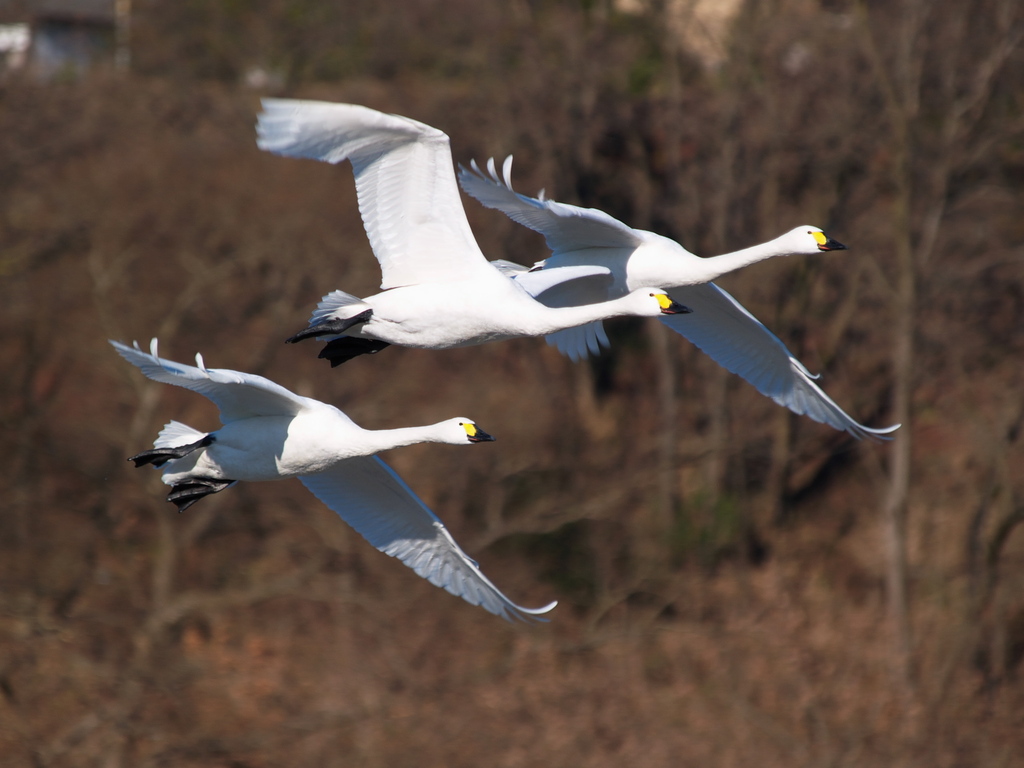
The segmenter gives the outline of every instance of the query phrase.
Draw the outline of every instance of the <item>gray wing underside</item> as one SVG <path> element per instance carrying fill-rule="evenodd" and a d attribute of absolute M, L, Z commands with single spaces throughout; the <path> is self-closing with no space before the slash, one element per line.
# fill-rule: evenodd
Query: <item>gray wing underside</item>
<path fill-rule="evenodd" d="M 610 275 L 598 274 L 563 282 L 534 297 L 547 306 L 552 307 L 578 306 L 607 301 L 614 298 L 612 294 L 613 280 Z M 576 361 L 599 354 L 602 348 L 608 348 L 610 343 L 603 327 L 603 322 L 599 320 L 548 334 L 545 338 L 548 344 L 554 346 L 563 354 Z M 549 271 L 555 271 L 572 268 L 563 266 Z M 545 269 L 531 274 L 541 274 L 549 270 Z"/>
<path fill-rule="evenodd" d="M 691 314 L 663 316 L 661 322 L 686 338 L 719 364 L 748 381 L 763 394 L 792 411 L 860 438 L 883 438 L 900 425 L 877 429 L 867 427 L 857 422 L 838 406 L 815 382 L 815 378 L 779 339 L 728 293 L 712 283 L 669 289 L 672 298 L 692 310 Z"/>
<path fill-rule="evenodd" d="M 465 600 L 507 620 L 536 620 L 538 616 L 551 610 L 555 603 L 536 609 L 525 608 L 512 602 L 482 573 L 477 564 L 458 545 L 438 517 L 431 512 L 399 476 L 377 456 L 348 459 L 325 471 L 300 477 L 307 488 L 377 549 L 398 559 L 428 581 Z"/>
<path fill-rule="evenodd" d="M 749 382 L 760 392 L 797 414 L 803 415 L 859 438 L 882 439 L 899 427 L 869 428 L 854 420 L 817 385 L 815 378 L 788 349 L 783 342 L 729 294 L 712 283 L 668 289 L 671 298 L 693 310 L 688 314 L 664 316 L 660 319 L 665 325 L 686 338 L 719 364 Z M 546 341 L 574 360 L 584 358 L 609 345 L 602 323 L 599 321 L 549 334 Z M 610 297 L 601 285 L 586 278 L 558 286 L 561 301 L 587 303 L 606 300 Z M 538 297 L 543 303 L 552 305 L 557 293 Z"/>
<path fill-rule="evenodd" d="M 612 273 L 607 267 L 592 265 L 571 266 L 531 270 L 521 265 L 505 260 L 491 261 L 494 267 L 511 279 L 532 297 L 549 307 L 563 307 L 594 303 L 608 300 L 610 287 L 613 283 Z M 609 342 L 601 322 L 596 322 L 569 328 L 546 336 L 546 341 L 574 361 L 584 359 L 590 354 L 598 354 L 602 347 L 609 347 Z"/>
<path fill-rule="evenodd" d="M 581 265 L 541 269 L 521 272 L 512 277 L 513 281 L 531 296 L 542 301 L 546 306 L 553 307 L 576 306 L 578 300 L 591 295 L 606 294 L 613 281 L 611 270 L 606 267 L 594 265 Z"/>

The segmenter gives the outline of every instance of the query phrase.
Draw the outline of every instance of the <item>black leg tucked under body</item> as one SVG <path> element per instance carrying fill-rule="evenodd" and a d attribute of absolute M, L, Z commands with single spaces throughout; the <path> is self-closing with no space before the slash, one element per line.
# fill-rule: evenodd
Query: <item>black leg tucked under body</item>
<path fill-rule="evenodd" d="M 286 343 L 295 343 L 313 337 L 340 334 L 355 325 L 367 322 L 371 319 L 373 312 L 371 308 L 349 318 L 327 320 L 311 325 L 304 330 L 286 339 Z"/>
<path fill-rule="evenodd" d="M 192 478 L 188 480 L 174 485 L 166 500 L 175 504 L 179 513 L 185 510 L 205 496 L 221 491 L 233 484 L 235 480 L 223 480 L 208 478 Z"/>
<path fill-rule="evenodd" d="M 335 367 L 355 357 L 365 354 L 375 354 L 389 345 L 389 343 L 377 340 L 358 337 L 343 337 L 329 341 L 321 351 L 318 357 L 330 361 L 331 367 Z"/>
<path fill-rule="evenodd" d="M 216 438 L 212 435 L 207 435 L 198 441 L 186 445 L 170 447 L 157 448 L 140 453 L 127 459 L 134 462 L 136 468 L 149 464 L 159 468 L 169 460 L 182 458 L 198 449 L 206 447 L 213 443 Z"/>

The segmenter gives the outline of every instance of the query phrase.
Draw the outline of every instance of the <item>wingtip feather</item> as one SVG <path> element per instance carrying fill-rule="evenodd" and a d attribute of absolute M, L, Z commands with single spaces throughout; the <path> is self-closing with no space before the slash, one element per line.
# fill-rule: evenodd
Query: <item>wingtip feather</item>
<path fill-rule="evenodd" d="M 503 175 L 505 184 L 510 191 L 514 191 L 512 186 L 511 177 L 511 173 L 513 157 L 510 153 L 505 159 L 503 163 Z"/>
<path fill-rule="evenodd" d="M 532 609 L 516 605 L 514 607 L 516 614 L 515 618 L 527 623 L 534 622 L 547 622 L 551 620 L 542 615 L 551 612 L 558 604 L 557 599 L 542 607 Z"/>

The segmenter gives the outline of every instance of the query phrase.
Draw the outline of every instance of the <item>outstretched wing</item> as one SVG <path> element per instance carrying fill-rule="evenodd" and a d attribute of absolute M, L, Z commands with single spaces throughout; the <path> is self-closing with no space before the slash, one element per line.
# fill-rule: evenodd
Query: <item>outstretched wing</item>
<path fill-rule="evenodd" d="M 782 341 L 769 330 L 728 293 L 712 283 L 670 289 L 668 293 L 675 300 L 691 309 L 692 313 L 661 317 L 661 322 L 685 337 L 727 370 L 740 376 L 756 387 L 760 392 L 792 411 L 851 434 L 858 438 L 883 439 L 901 425 L 877 429 L 867 427 L 857 422 L 840 408 L 814 381 L 814 376 L 795 358 Z"/>
<path fill-rule="evenodd" d="M 613 299 L 614 280 L 608 268 L 583 265 L 541 269 L 516 276 L 514 280 L 534 298 L 549 307 L 583 306 Z M 601 348 L 611 346 L 601 320 L 564 329 L 547 335 L 546 341 L 575 362 L 600 353 Z M 551 278 L 559 274 L 572 275 L 571 279 L 550 282 Z M 543 281 L 547 276 L 549 283 Z"/>
<path fill-rule="evenodd" d="M 488 161 L 486 175 L 473 160 L 470 169 L 460 166 L 459 182 L 465 192 L 475 198 L 486 207 L 499 210 L 515 221 L 542 234 L 554 256 L 568 252 L 596 248 L 634 249 L 644 242 L 639 233 L 606 213 L 597 209 L 583 208 L 553 201 L 529 197 L 513 191 L 510 177 L 512 160 L 511 154 L 503 164 L 503 178 L 498 176 L 493 158 Z"/>
<path fill-rule="evenodd" d="M 376 456 L 345 460 L 324 471 L 299 478 L 307 488 L 325 504 L 337 513 L 375 548 L 400 560 L 422 577 L 452 594 L 508 620 L 530 620 L 553 609 L 556 602 L 537 609 L 524 608 L 510 601 L 483 575 L 478 566 L 457 544 L 441 521 L 432 513 L 395 472 Z"/>
<path fill-rule="evenodd" d="M 446 282 L 492 272 L 471 231 L 456 185 L 448 135 L 439 130 L 409 118 L 387 114 L 357 105 L 283 99 L 263 99 L 257 126 L 259 148 L 283 156 L 309 158 L 336 164 L 348 159 L 352 163 L 361 215 L 372 249 L 382 268 L 382 289 L 431 282 Z"/>
<path fill-rule="evenodd" d="M 569 357 L 573 362 L 585 359 L 590 355 L 599 355 L 603 347 L 608 349 L 611 345 L 603 326 L 603 322 L 599 320 L 586 324 L 564 329 L 545 336 L 546 343 L 555 347 L 562 354 Z"/>
<path fill-rule="evenodd" d="M 540 269 L 510 274 L 511 270 L 506 266 L 497 267 L 532 297 L 551 307 L 576 306 L 580 304 L 609 300 L 608 291 L 613 281 L 611 270 L 606 267 L 597 265 L 578 265 Z M 594 302 L 585 300 L 592 296 L 604 296 Z"/>
<path fill-rule="evenodd" d="M 300 396 L 261 376 L 225 369 L 207 369 L 200 354 L 196 356 L 198 367 L 161 359 L 158 355 L 158 344 L 155 338 L 151 340 L 150 353 L 143 352 L 136 341 L 133 347 L 111 340 L 110 343 L 122 357 L 140 369 L 144 375 L 153 380 L 189 389 L 205 396 L 218 407 L 223 423 L 251 417 L 293 415 L 308 407 L 327 407 L 317 401 Z"/>
<path fill-rule="evenodd" d="M 662 322 L 691 341 L 719 364 L 753 384 L 759 391 L 793 411 L 861 438 L 883 438 L 900 425 L 875 430 L 857 423 L 818 387 L 813 377 L 780 340 L 727 293 L 711 283 L 670 289 L 670 296 L 693 312 L 661 317 Z M 558 255 L 587 250 L 586 257 L 613 264 L 629 256 L 620 252 L 610 259 L 602 259 L 602 249 L 635 248 L 642 244 L 645 233 L 638 232 L 599 210 L 586 209 L 518 194 L 511 188 L 511 156 L 506 159 L 500 178 L 491 159 L 486 175 L 474 161 L 470 169 L 460 168 L 459 181 L 465 191 L 488 207 L 498 209 L 517 222 L 543 234 L 554 255 L 547 263 L 558 263 Z M 575 360 L 608 345 L 600 322 L 552 333 L 547 340 Z M 557 300 L 554 293 L 534 297 L 550 306 L 576 305 L 606 300 L 610 297 L 597 285 L 584 279 L 557 286 L 564 295 Z"/>

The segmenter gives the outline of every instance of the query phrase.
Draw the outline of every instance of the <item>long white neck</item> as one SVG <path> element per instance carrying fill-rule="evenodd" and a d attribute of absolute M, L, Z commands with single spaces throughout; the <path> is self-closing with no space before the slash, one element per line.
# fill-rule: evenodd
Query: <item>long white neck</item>
<path fill-rule="evenodd" d="M 773 240 L 768 242 L 749 247 L 741 250 L 717 256 L 699 259 L 701 273 L 700 276 L 704 282 L 710 282 L 724 275 L 761 261 L 780 256 L 792 255 L 793 251 L 778 240 Z"/>
<path fill-rule="evenodd" d="M 589 304 L 555 308 L 543 307 L 543 310 L 535 313 L 533 335 L 545 335 L 568 328 L 614 317 L 629 316 L 638 316 L 655 317 L 660 315 L 660 309 L 655 299 L 649 296 L 647 289 L 641 289 L 613 300 Z"/>
<path fill-rule="evenodd" d="M 395 448 L 427 442 L 447 442 L 441 428 L 443 423 L 432 425 L 379 430 L 364 430 L 364 442 L 366 446 L 372 448 L 374 453 Z"/>

